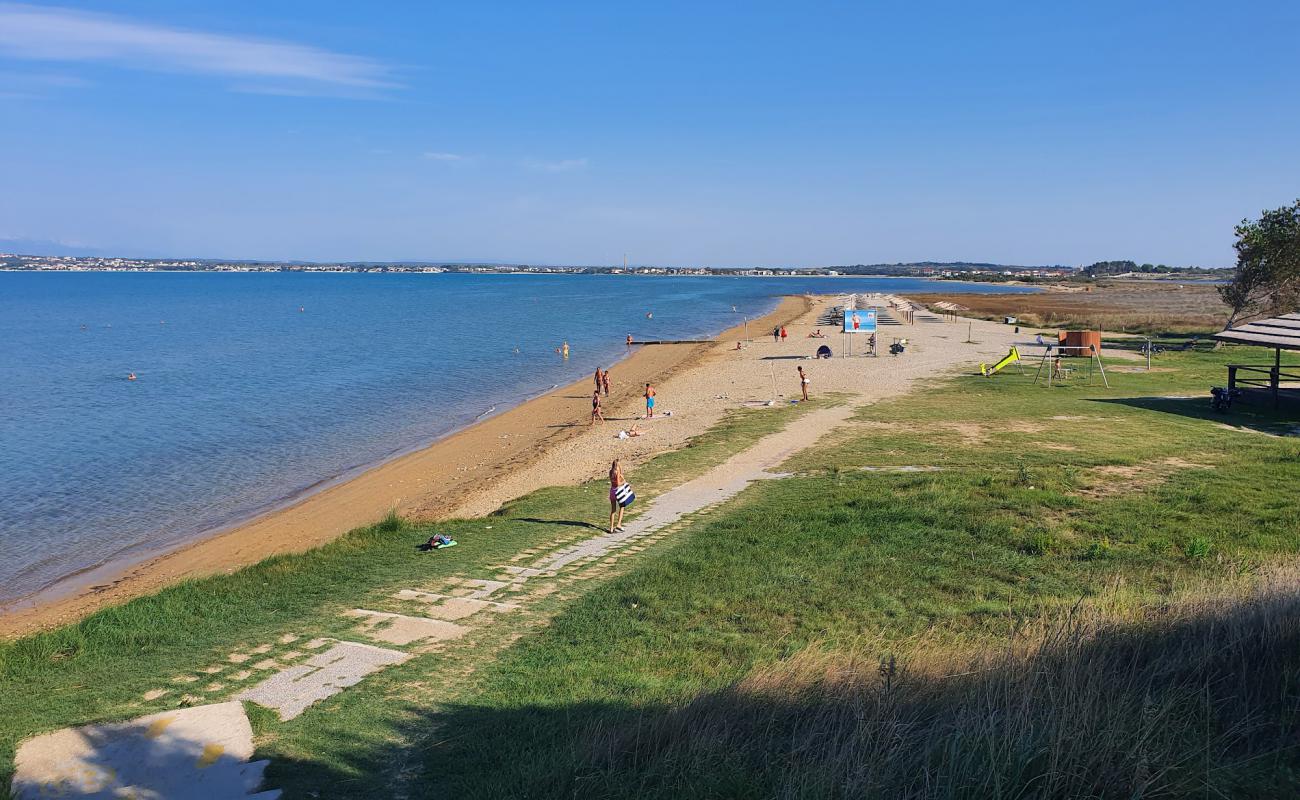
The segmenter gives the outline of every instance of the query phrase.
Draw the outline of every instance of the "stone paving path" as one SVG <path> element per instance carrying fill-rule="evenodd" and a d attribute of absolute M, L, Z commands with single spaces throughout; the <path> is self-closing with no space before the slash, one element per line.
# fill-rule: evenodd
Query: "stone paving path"
<path fill-rule="evenodd" d="M 252 730 L 241 704 L 234 701 L 149 715 L 127 723 L 70 728 L 26 740 L 17 750 L 12 794 L 15 800 L 32 800 L 61 797 L 89 800 L 132 798 L 139 800 L 235 800 L 240 797 L 273 800 L 281 795 L 278 790 L 258 792 L 268 761 L 248 762 L 253 753 Z"/>
<path fill-rule="evenodd" d="M 71 794 L 78 797 L 179 797 L 243 798 L 259 786 L 265 762 L 243 764 L 252 752 L 251 733 L 239 702 L 199 703 L 221 699 L 246 700 L 277 711 L 281 720 L 290 720 L 379 671 L 441 647 L 512 613 L 527 612 L 529 603 L 556 590 L 556 585 L 598 577 L 626 556 L 638 553 L 667 536 L 687 517 L 731 499 L 753 481 L 783 477 L 768 471 L 848 418 L 854 410 L 850 405 L 813 410 L 700 476 L 659 495 L 622 532 L 599 535 L 549 552 L 544 548 L 527 549 L 513 560 L 532 563 L 500 565 L 491 578 L 463 575 L 443 579 L 438 586 L 399 589 L 384 601 L 400 611 L 356 608 L 342 613 L 358 622 L 353 631 L 359 642 L 286 634 L 275 641 L 231 652 L 224 661 L 173 677 L 170 683 L 143 694 L 148 702 L 171 695 L 190 708 L 142 718 L 122 725 L 65 730 L 26 741 L 20 750 L 14 786 L 17 798 L 50 796 L 34 793 L 58 780 L 85 780 L 116 794 Z M 165 750 L 170 768 L 156 780 L 180 780 L 202 789 L 154 790 L 137 766 Z M 164 718 L 173 719 L 172 739 L 152 739 L 142 735 Z M 141 789 L 132 795 L 120 787 L 137 785 L 122 782 L 136 780 Z M 528 581 L 542 577 L 541 585 L 524 589 Z M 263 800 L 278 796 L 278 791 L 255 795 Z"/>

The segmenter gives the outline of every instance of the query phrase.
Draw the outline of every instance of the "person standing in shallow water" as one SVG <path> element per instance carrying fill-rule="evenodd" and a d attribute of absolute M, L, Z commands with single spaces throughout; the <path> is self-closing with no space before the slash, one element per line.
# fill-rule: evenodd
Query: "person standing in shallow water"
<path fill-rule="evenodd" d="M 800 381 L 800 386 L 802 394 L 802 400 L 805 401 L 809 400 L 808 389 L 810 382 L 810 378 L 806 375 L 802 366 L 798 366 L 797 369 Z"/>

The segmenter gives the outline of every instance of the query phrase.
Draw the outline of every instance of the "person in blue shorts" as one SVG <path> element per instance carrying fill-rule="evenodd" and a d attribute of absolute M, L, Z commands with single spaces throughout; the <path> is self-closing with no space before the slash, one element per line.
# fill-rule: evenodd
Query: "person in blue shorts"
<path fill-rule="evenodd" d="M 654 416 L 654 412 L 656 392 L 650 383 L 646 383 L 645 387 L 646 413 L 647 418 Z"/>

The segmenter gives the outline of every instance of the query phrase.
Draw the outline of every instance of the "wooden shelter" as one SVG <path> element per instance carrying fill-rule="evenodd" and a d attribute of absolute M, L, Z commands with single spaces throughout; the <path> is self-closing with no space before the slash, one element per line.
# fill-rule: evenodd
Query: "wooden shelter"
<path fill-rule="evenodd" d="M 1270 348 L 1276 351 L 1273 366 L 1228 364 L 1229 380 L 1229 389 L 1235 389 L 1240 385 L 1270 389 L 1276 407 L 1279 403 L 1282 379 L 1300 381 L 1300 374 L 1281 372 L 1281 350 L 1300 351 L 1300 313 L 1290 313 L 1277 317 L 1259 320 L 1225 330 L 1215 335 L 1215 340 Z"/>

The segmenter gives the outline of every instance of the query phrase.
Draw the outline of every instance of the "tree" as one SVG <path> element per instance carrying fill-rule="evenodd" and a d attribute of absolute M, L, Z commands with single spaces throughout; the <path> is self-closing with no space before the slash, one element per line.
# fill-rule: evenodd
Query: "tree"
<path fill-rule="evenodd" d="M 1244 220 L 1235 228 L 1237 263 L 1231 282 L 1219 287 L 1220 297 L 1233 309 L 1228 321 L 1228 328 L 1244 317 L 1288 313 L 1300 310 L 1300 199 L 1293 205 L 1263 212 L 1259 220 Z"/>

